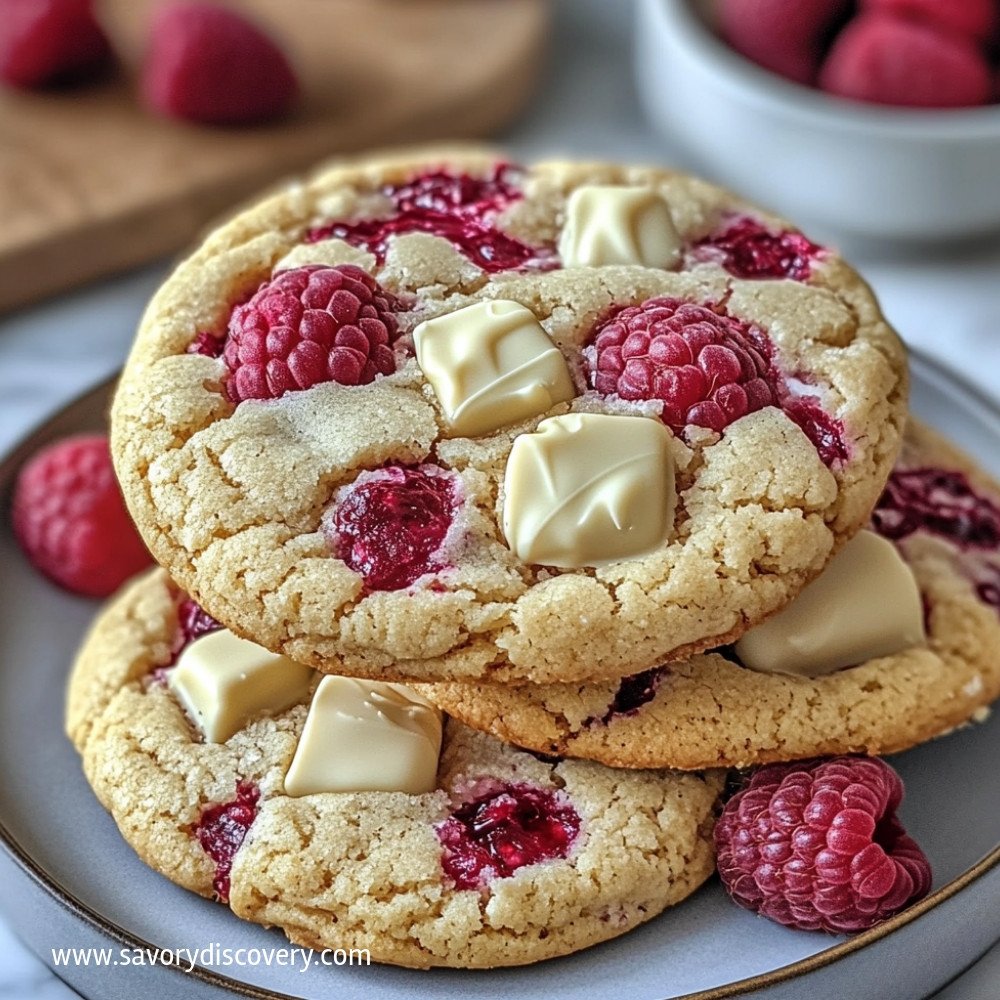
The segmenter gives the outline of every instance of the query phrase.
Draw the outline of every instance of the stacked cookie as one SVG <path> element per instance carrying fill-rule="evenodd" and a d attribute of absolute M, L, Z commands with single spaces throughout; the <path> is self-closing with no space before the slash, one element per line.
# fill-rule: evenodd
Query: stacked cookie
<path fill-rule="evenodd" d="M 589 164 L 516 167 L 484 152 L 449 150 L 336 166 L 234 218 L 177 269 L 149 306 L 114 402 L 112 443 L 117 472 L 136 525 L 162 568 L 130 586 L 97 623 L 72 675 L 68 725 L 94 789 L 144 859 L 176 881 L 313 947 L 368 947 L 375 959 L 409 965 L 494 966 L 562 955 L 629 930 L 695 890 L 713 870 L 712 828 L 725 768 L 835 753 L 897 750 L 961 723 L 1000 692 L 1000 670 L 985 651 L 1000 635 L 996 610 L 1000 509 L 987 495 L 994 487 L 933 434 L 912 426 L 901 458 L 907 399 L 906 355 L 863 281 L 837 255 L 716 187 L 667 171 Z"/>

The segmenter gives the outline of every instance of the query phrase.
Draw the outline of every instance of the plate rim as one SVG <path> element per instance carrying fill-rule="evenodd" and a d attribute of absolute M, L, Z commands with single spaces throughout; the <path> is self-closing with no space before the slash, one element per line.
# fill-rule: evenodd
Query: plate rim
<path fill-rule="evenodd" d="M 971 867 L 917 903 L 879 925 L 813 955 L 757 975 L 673 998 L 673 1000 L 727 1000 L 799 979 L 869 947 L 956 896 L 1000 864 L 1000 843 Z M 156 946 L 90 907 L 41 866 L 11 833 L 0 815 L 0 849 L 46 896 L 100 933 L 129 948 L 151 949 Z M 90 386 L 28 430 L 0 460 L 0 495 L 7 495 L 7 486 L 28 455 L 49 438 L 52 426 L 68 419 L 76 408 L 81 408 L 97 395 L 108 395 L 119 376 L 118 372 Z M 919 349 L 909 348 L 912 364 L 928 380 L 951 391 L 957 391 L 980 408 L 1000 427 L 1000 405 L 961 373 Z M 197 964 L 190 971 L 173 967 L 166 967 L 183 978 L 192 978 L 251 1000 L 295 1000 L 293 995 L 250 984 Z M 52 969 L 43 957 L 37 956 L 48 969 Z"/>

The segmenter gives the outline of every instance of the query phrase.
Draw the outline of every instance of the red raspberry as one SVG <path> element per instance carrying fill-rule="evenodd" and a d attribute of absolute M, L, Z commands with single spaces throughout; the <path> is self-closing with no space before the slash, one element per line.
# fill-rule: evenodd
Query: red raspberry
<path fill-rule="evenodd" d="M 522 784 L 504 784 L 456 808 L 450 816 L 435 828 L 443 849 L 442 868 L 458 890 L 482 888 L 495 878 L 506 878 L 522 867 L 568 856 L 581 827 L 581 817 L 567 799 L 559 793 Z"/>
<path fill-rule="evenodd" d="M 233 309 L 223 356 L 232 374 L 227 383 L 228 396 L 235 403 L 248 399 L 278 398 L 288 392 L 330 381 L 353 386 L 372 382 L 377 374 L 390 375 L 396 368 L 391 344 L 398 330 L 391 299 L 372 277 L 358 267 L 310 265 L 282 272 L 261 286 L 248 302 Z"/>
<path fill-rule="evenodd" d="M 921 848 L 906 834 L 895 814 L 903 796 L 903 784 L 897 773 L 884 761 L 856 756 L 766 766 L 757 770 L 746 787 L 727 802 L 715 830 L 719 875 L 736 903 L 784 925 L 805 930 L 823 930 L 835 935 L 867 929 L 927 894 L 931 883 L 931 867 Z"/>
<path fill-rule="evenodd" d="M 936 108 L 973 106 L 987 103 L 991 98 L 993 83 L 988 63 L 976 43 L 964 37 L 892 14 L 873 12 L 858 16 L 839 35 L 821 70 L 820 86 L 831 93 L 856 100 L 880 104 Z"/>
<path fill-rule="evenodd" d="M 997 20 L 995 0 L 899 0 L 861 0 L 861 7 L 906 16 L 948 29 L 976 40 L 989 42 L 993 35 Z"/>
<path fill-rule="evenodd" d="M 362 576 L 369 591 L 397 590 L 407 587 L 424 574 L 441 569 L 442 565 L 436 556 L 452 523 L 457 501 L 454 479 L 436 467 L 409 468 L 392 466 L 363 476 L 344 492 L 335 510 L 329 529 L 334 549 L 351 568 Z"/>
<path fill-rule="evenodd" d="M 213 886 L 220 902 L 228 902 L 232 862 L 257 816 L 260 790 L 250 782 L 239 781 L 236 788 L 236 798 L 226 803 L 217 803 L 205 808 L 191 833 L 215 864 L 215 876 Z"/>
<path fill-rule="evenodd" d="M 693 247 L 695 259 L 716 261 L 732 275 L 745 279 L 790 279 L 804 282 L 810 278 L 813 263 L 824 254 L 824 248 L 814 243 L 802 234 L 792 231 L 772 231 L 750 216 L 729 218 L 721 230 L 697 242 Z"/>
<path fill-rule="evenodd" d="M 287 112 L 300 90 L 294 73 L 282 50 L 258 27 L 230 8 L 207 3 L 173 3 L 157 11 L 151 26 L 151 42 L 143 69 L 142 91 L 149 106 L 163 115 L 209 124 L 245 124 L 270 120 Z"/>
<path fill-rule="evenodd" d="M 92 0 L 0 0 L 0 80 L 15 86 L 30 88 L 77 79 L 92 74 L 110 62 L 111 49 L 106 36 L 94 17 Z"/>
<path fill-rule="evenodd" d="M 39 451 L 20 472 L 13 496 L 12 519 L 15 535 L 30 560 L 44 574 L 68 590 L 89 596 L 105 597 L 152 562 L 126 510 L 112 466 L 106 435 L 82 435 L 68 438 Z"/>
<path fill-rule="evenodd" d="M 759 329 L 703 305 L 665 297 L 650 299 L 639 306 L 624 308 L 598 329 L 596 340 L 596 367 L 591 373 L 593 385 L 603 395 L 616 393 L 624 400 L 663 400 L 663 421 L 677 431 L 691 424 L 720 432 L 738 418 L 777 402 L 769 342 Z"/>
<path fill-rule="evenodd" d="M 722 36 L 736 51 L 765 68 L 797 82 L 809 84 L 814 81 L 819 67 L 824 43 L 836 24 L 849 10 L 850 0 L 756 0 L 722 0 L 719 6 L 719 21 Z"/>

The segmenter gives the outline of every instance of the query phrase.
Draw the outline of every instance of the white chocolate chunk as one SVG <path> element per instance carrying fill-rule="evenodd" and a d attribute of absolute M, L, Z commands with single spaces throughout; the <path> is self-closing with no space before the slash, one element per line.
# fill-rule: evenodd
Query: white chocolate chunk
<path fill-rule="evenodd" d="M 321 681 L 314 694 L 297 750 L 285 779 L 285 792 L 294 797 L 323 792 L 396 791 L 417 795 L 434 790 L 442 737 L 442 717 L 440 711 L 406 686 L 329 675 Z"/>
<path fill-rule="evenodd" d="M 833 558 L 821 576 L 807 586 L 788 607 L 744 635 L 736 644 L 736 652 L 743 664 L 752 670 L 815 677 L 921 645 L 926 641 L 922 600 L 913 574 L 892 543 L 871 531 L 861 531 Z"/>
<path fill-rule="evenodd" d="M 501 300 L 478 303 L 419 324 L 413 333 L 417 362 L 436 393 L 453 436 L 479 436 L 550 410 L 555 404 L 575 397 L 575 390 L 565 359 L 529 309 L 513 301 Z"/>
<path fill-rule="evenodd" d="M 642 265 L 647 267 L 671 269 L 680 261 L 681 240 L 673 222 L 668 202 L 658 191 L 648 187 L 593 185 L 578 187 L 569 195 L 566 208 L 566 220 L 559 240 L 559 252 L 564 266 Z"/>
<path fill-rule="evenodd" d="M 174 669 L 169 674 L 168 686 L 198 726 L 209 743 L 223 743 L 260 713 L 281 711 L 304 699 L 308 692 L 314 673 L 311 669 L 222 629 L 199 638 L 183 650 Z"/>
<path fill-rule="evenodd" d="M 670 433 L 659 420 L 643 417 L 574 413 L 542 420 L 535 432 L 516 437 L 506 467 L 502 526 L 508 545 L 523 562 L 565 568 L 593 566 L 646 554 L 664 543 L 672 529 L 676 500 L 674 466 L 669 448 Z"/>

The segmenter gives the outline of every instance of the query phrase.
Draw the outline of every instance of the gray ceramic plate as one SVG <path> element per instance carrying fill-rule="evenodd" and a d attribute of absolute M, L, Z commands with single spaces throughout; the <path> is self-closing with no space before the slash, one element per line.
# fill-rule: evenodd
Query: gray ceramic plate
<path fill-rule="evenodd" d="M 415 972 L 387 967 L 316 968 L 304 973 L 286 968 L 199 968 L 190 974 L 163 967 L 60 968 L 56 973 L 88 997 L 184 996 L 325 997 L 401 1000 L 415 996 L 471 1000 L 501 995 L 542 1000 L 708 998 L 748 996 L 790 1000 L 856 997 L 909 1000 L 931 994 L 981 955 L 1000 935 L 1000 739 L 1000 715 L 895 759 L 908 787 L 902 819 L 930 855 L 935 869 L 934 893 L 922 903 L 871 932 L 847 940 L 786 930 L 734 907 L 714 881 L 687 902 L 627 936 L 575 956 L 523 969 L 492 972 Z M 238 921 L 221 907 L 185 893 L 145 867 L 127 847 L 83 780 L 77 758 L 62 733 L 62 691 L 69 662 L 96 605 L 58 592 L 28 567 L 10 536 L 5 516 L 0 529 L 0 836 L 1 903 L 24 940 L 50 965 L 53 947 L 226 947 L 279 946 L 282 936 Z M 961 444 L 1000 475 L 1000 410 L 938 368 L 916 358 L 913 409 Z M 109 389 L 104 385 L 40 428 L 1 468 L 4 488 L 22 459 L 50 437 L 101 426 Z"/>

